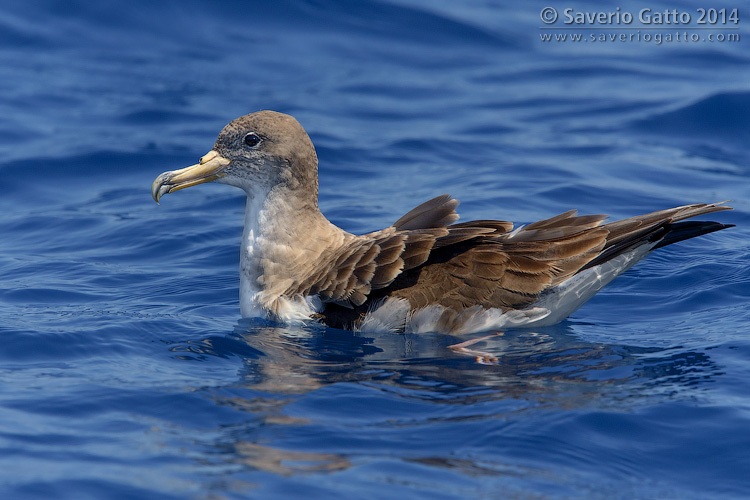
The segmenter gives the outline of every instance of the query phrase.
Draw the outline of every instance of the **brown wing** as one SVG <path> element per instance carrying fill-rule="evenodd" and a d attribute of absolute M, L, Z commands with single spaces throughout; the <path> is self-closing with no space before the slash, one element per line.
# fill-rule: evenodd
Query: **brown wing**
<path fill-rule="evenodd" d="M 350 328 L 378 301 L 386 297 L 405 298 L 414 309 L 438 304 L 446 308 L 440 321 L 447 325 L 441 330 L 452 331 L 451 322 L 461 322 L 457 315 L 466 308 L 475 307 L 508 309 L 525 307 L 534 301 L 542 291 L 573 274 L 599 253 L 605 244 L 607 231 L 597 227 L 604 216 L 576 216 L 575 210 L 510 233 L 513 224 L 501 221 L 476 221 L 435 228 L 414 229 L 398 231 L 392 228 L 365 236 L 346 247 L 346 252 L 362 256 L 346 261 L 344 274 L 335 277 L 330 272 L 322 279 L 315 277 L 315 284 L 309 288 L 310 293 L 319 293 L 322 298 L 331 301 L 324 312 L 325 322 L 330 326 Z M 375 271 L 369 282 L 361 270 Z M 421 213 L 422 220 L 445 220 L 444 216 L 435 219 Z"/>
<path fill-rule="evenodd" d="M 406 268 L 413 268 L 425 262 L 436 240 L 440 235 L 449 233 L 444 227 L 431 230 L 417 230 L 406 233 L 395 233 L 392 229 L 356 238 L 330 254 L 316 267 L 316 271 L 284 294 L 299 294 L 303 295 L 318 294 L 322 300 L 357 306 L 364 303 L 372 290 L 387 287 Z"/>
<path fill-rule="evenodd" d="M 477 305 L 487 308 L 515 309 L 527 306 L 536 300 L 541 292 L 560 283 L 579 271 L 608 260 L 647 240 L 666 244 L 728 227 L 717 222 L 691 223 L 679 222 L 685 219 L 731 208 L 715 204 L 693 204 L 601 225 L 607 216 L 601 215 L 577 216 L 573 210 L 549 219 L 534 223 L 507 234 L 480 236 L 468 241 L 440 249 L 440 238 L 428 262 L 419 269 L 399 277 L 389 289 L 389 295 L 407 298 L 415 309 L 437 303 L 456 312 Z M 686 227 L 685 234 L 679 234 L 681 225 L 696 224 Z"/>
<path fill-rule="evenodd" d="M 457 201 L 444 194 L 417 207 L 385 230 L 357 237 L 334 251 L 317 267 L 318 271 L 287 292 L 291 294 L 317 294 L 324 300 L 347 308 L 343 315 L 349 323 L 367 311 L 373 302 L 386 297 L 406 298 L 413 309 L 441 304 L 448 311 L 440 321 L 449 322 L 460 312 L 471 307 L 517 309 L 533 304 L 542 292 L 595 263 L 607 260 L 647 238 L 663 238 L 667 227 L 675 221 L 728 208 L 715 205 L 689 205 L 603 225 L 604 215 L 578 216 L 574 210 L 512 231 L 512 223 L 488 220 L 454 224 Z"/>
<path fill-rule="evenodd" d="M 575 272 L 600 250 L 606 236 L 606 230 L 570 238 L 572 234 L 583 232 L 601 223 L 603 216 L 576 216 L 575 211 L 532 224 L 508 236 L 513 226 L 511 222 L 486 220 L 452 224 L 459 216 L 454 212 L 458 202 L 447 195 L 442 195 L 415 208 L 387 229 L 353 238 L 344 245 L 330 252 L 314 267 L 315 271 L 284 292 L 288 296 L 317 294 L 323 300 L 348 307 L 369 306 L 368 300 L 386 295 L 407 298 L 415 308 L 437 303 L 456 310 L 477 305 L 488 307 L 519 307 L 531 302 L 541 291 Z"/>
<path fill-rule="evenodd" d="M 429 261 L 420 268 L 399 276 L 388 290 L 390 296 L 406 298 L 416 308 L 437 304 L 456 311 L 479 305 L 485 308 L 521 308 L 534 302 L 541 292 L 571 276 L 599 254 L 605 245 L 608 231 L 597 227 L 605 216 L 577 216 L 571 211 L 551 219 L 539 222 L 512 233 L 481 235 L 470 240 L 443 246 L 439 238 Z M 463 226 L 471 228 L 471 222 Z"/>
<path fill-rule="evenodd" d="M 426 262 L 434 248 L 460 243 L 481 236 L 509 230 L 513 224 L 496 221 L 472 226 L 458 224 L 447 227 L 458 219 L 455 209 L 459 202 L 448 195 L 441 195 L 417 207 L 402 217 L 392 226 L 383 230 L 353 238 L 340 247 L 329 252 L 315 268 L 314 272 L 284 293 L 288 295 L 303 295 L 318 294 L 321 299 L 347 306 L 359 306 L 365 303 L 372 291 L 388 287 L 404 271 L 416 268 Z"/>

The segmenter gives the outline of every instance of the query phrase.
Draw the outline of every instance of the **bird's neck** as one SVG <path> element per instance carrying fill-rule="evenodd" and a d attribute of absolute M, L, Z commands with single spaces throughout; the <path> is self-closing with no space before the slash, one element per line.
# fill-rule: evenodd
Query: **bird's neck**
<path fill-rule="evenodd" d="M 309 316 L 314 310 L 308 312 L 309 307 L 298 307 L 294 304 L 305 306 L 305 298 L 295 293 L 300 283 L 307 278 L 326 252 L 341 245 L 350 235 L 328 221 L 318 209 L 316 200 L 306 200 L 290 190 L 277 187 L 266 192 L 258 190 L 248 193 L 240 262 L 240 302 L 242 316 L 271 316 L 287 320 L 300 319 L 295 316 Z"/>

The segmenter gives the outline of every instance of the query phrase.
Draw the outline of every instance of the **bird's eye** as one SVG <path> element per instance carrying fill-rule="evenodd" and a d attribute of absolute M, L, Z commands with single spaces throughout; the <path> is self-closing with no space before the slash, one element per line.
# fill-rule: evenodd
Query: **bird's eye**
<path fill-rule="evenodd" d="M 245 136 L 243 140 L 245 144 L 252 148 L 256 147 L 260 144 L 262 140 L 260 136 L 253 132 L 251 132 L 246 135 Z"/>

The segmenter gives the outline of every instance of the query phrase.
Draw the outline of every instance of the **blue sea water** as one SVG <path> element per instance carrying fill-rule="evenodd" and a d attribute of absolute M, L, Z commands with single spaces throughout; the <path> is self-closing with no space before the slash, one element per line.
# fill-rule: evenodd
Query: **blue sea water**
<path fill-rule="evenodd" d="M 631 12 L 674 9 L 691 13 L 697 41 L 655 42 L 653 36 L 678 30 L 617 26 L 577 31 L 540 21 L 543 4 L 472 0 L 284 0 L 257 2 L 31 0 L 3 5 L 0 20 L 0 497 L 4 499 L 533 499 L 693 499 L 750 497 L 750 202 L 750 19 L 698 31 L 697 8 L 742 7 L 694 2 L 608 3 L 579 1 L 554 6 L 559 10 Z M 150 199 L 150 184 L 159 173 L 189 165 L 209 150 L 221 126 L 239 115 L 269 108 L 296 115 L 314 140 L 320 159 L 320 206 L 331 221 L 354 233 L 382 228 L 422 201 L 447 191 L 462 200 L 462 219 L 496 218 L 526 223 L 571 209 L 624 217 L 688 203 L 732 199 L 735 210 L 710 217 L 738 227 L 662 249 L 622 276 L 559 326 L 510 331 L 477 346 L 499 357 L 499 364 L 483 365 L 445 348 L 462 339 L 437 335 L 358 334 L 315 326 L 291 327 L 238 317 L 238 249 L 244 200 L 240 191 L 206 184 L 165 197 L 159 207 Z M 542 34 L 636 34 L 642 38 L 625 42 L 542 41 Z M 737 42 L 704 39 L 739 33 Z"/>

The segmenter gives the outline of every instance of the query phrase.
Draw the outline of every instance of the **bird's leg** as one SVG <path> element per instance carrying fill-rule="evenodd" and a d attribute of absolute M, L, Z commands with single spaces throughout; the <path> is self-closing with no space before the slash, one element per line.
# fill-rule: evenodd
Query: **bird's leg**
<path fill-rule="evenodd" d="M 467 348 L 479 342 L 495 337 L 503 335 L 503 332 L 498 332 L 493 334 L 465 341 L 457 344 L 449 345 L 448 349 L 459 354 L 474 356 L 477 363 L 482 364 L 496 364 L 499 362 L 497 357 L 492 354 Z"/>

